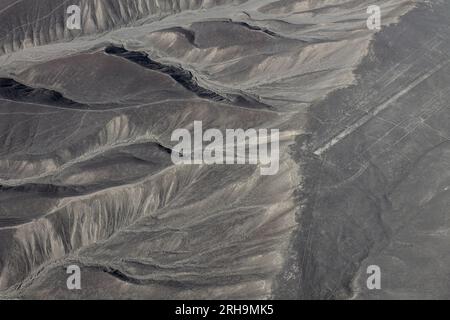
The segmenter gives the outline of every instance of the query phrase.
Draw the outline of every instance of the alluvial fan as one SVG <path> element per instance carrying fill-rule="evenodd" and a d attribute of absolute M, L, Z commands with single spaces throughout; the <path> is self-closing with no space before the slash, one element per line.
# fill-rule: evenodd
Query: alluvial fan
<path fill-rule="evenodd" d="M 449 298 L 447 285 L 449 181 L 449 83 L 450 5 L 447 1 L 377 0 L 0 0 L 0 298 L 51 299 L 248 299 Z M 181 129 L 195 137 L 200 122 L 203 132 L 227 133 L 230 129 L 260 132 L 279 130 L 276 173 L 265 175 L 263 162 L 242 163 L 233 148 L 233 162 L 173 162 L 180 151 L 172 135 Z M 382 290 L 368 290 L 366 268 L 376 265 L 382 271 Z M 80 267 L 82 290 L 67 289 L 68 266 Z M 380 28 L 368 28 L 368 9 L 375 2 L 381 12 Z"/>

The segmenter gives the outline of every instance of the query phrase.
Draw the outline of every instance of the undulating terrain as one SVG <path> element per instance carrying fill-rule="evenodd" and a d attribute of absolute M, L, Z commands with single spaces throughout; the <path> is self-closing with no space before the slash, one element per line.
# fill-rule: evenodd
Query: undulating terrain
<path fill-rule="evenodd" d="M 443 0 L 0 0 L 0 299 L 381 299 L 450 298 L 450 1 Z M 194 121 L 202 121 L 204 129 L 280 129 L 280 168 L 276 175 L 262 175 L 258 164 L 175 165 L 170 157 L 176 143 L 170 139 L 174 129 L 185 128 L 192 131 Z M 368 291 L 366 269 L 370 264 L 381 267 L 382 289 Z M 68 265 L 80 266 L 82 290 L 67 290 Z M 381 8 L 381 30 L 369 30 L 367 8 L 374 3 Z M 81 8 L 81 30 L 69 30 L 67 8 L 74 4 Z"/>

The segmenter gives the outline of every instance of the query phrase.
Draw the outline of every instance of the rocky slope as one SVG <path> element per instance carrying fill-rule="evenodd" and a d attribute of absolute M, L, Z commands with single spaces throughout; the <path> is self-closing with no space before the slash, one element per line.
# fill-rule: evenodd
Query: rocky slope
<path fill-rule="evenodd" d="M 383 281 L 385 297 L 416 297 L 420 282 L 408 286 L 395 275 L 424 255 L 442 256 L 446 231 L 435 227 L 444 216 L 445 198 L 445 146 L 446 57 L 448 38 L 448 5 L 442 1 L 380 0 L 383 27 L 379 33 L 366 27 L 368 0 L 138 0 L 24 1 L 0 0 L 0 296 L 6 298 L 331 298 L 374 297 L 365 289 L 364 268 L 367 264 L 379 264 L 393 279 Z M 173 129 L 191 127 L 199 119 L 206 128 L 275 128 L 281 130 L 280 169 L 276 176 L 262 176 L 257 165 L 174 165 L 170 159 Z M 66 266 L 77 263 L 82 269 L 82 291 L 66 290 Z M 402 225 L 420 214 L 424 205 L 428 207 L 437 224 L 414 229 Z M 67 6 L 81 6 L 81 31 L 66 29 Z M 425 233 L 427 249 L 413 251 L 416 231 Z M 425 279 L 431 269 L 414 267 L 417 279 Z M 448 292 L 431 289 L 427 296 L 442 296 Z M 439 180 L 432 176 L 441 171 Z"/>

